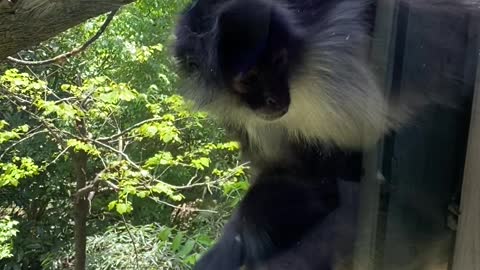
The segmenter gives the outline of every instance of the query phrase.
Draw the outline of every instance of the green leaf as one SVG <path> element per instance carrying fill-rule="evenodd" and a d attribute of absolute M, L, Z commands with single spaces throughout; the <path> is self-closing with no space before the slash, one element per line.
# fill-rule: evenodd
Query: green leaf
<path fill-rule="evenodd" d="M 2 216 L 4 217 L 0 217 L 0 260 L 7 258 L 9 258 L 13 256 L 12 252 L 13 248 L 12 240 L 16 235 L 18 233 L 18 229 L 15 227 L 19 224 L 18 223 L 17 221 L 13 220 L 8 216 Z"/>
<path fill-rule="evenodd" d="M 114 84 L 116 83 L 112 83 L 107 86 L 97 87 L 97 93 L 96 98 L 101 101 L 110 104 L 117 104 L 121 101 L 126 101 L 126 102 L 134 100 L 139 95 L 136 91 L 128 87 L 128 85 L 124 83 Z"/>
<path fill-rule="evenodd" d="M 136 98 L 137 94 L 136 92 L 128 88 L 126 84 L 119 84 L 118 87 L 118 98 L 121 100 L 126 101 L 130 101 Z"/>
<path fill-rule="evenodd" d="M 5 127 L 9 126 L 9 123 L 4 120 L 0 120 L 0 130 L 4 129 Z"/>
<path fill-rule="evenodd" d="M 116 210 L 119 214 L 124 215 L 122 214 L 130 213 L 133 209 L 131 205 L 131 203 L 127 202 L 129 203 L 117 203 L 116 206 Z"/>
<path fill-rule="evenodd" d="M 77 152 L 83 151 L 84 152 L 92 156 L 100 156 L 101 153 L 100 152 L 94 145 L 84 142 L 80 141 L 76 139 L 71 139 L 67 141 L 67 146 L 69 147 L 73 147 L 74 151 Z"/>
<path fill-rule="evenodd" d="M 179 256 L 183 258 L 190 254 L 193 249 L 195 245 L 195 241 L 191 240 L 188 240 L 183 246 L 181 250 L 178 253 Z"/>
<path fill-rule="evenodd" d="M 233 182 L 229 181 L 229 182 L 224 183 L 223 187 L 223 191 L 225 195 L 229 195 L 230 194 L 234 191 L 238 191 L 243 192 L 248 190 L 249 186 L 248 182 L 247 181 L 243 181 Z"/>
<path fill-rule="evenodd" d="M 145 198 L 151 193 L 148 191 L 140 191 L 135 194 L 140 198 Z"/>
<path fill-rule="evenodd" d="M 0 187 L 8 185 L 17 186 L 20 180 L 30 177 L 38 175 L 42 170 L 39 166 L 35 164 L 33 160 L 29 157 L 24 157 L 20 158 L 18 157 L 14 157 L 11 163 L 0 163 Z"/>
<path fill-rule="evenodd" d="M 203 245 L 210 246 L 211 246 L 214 240 L 207 235 L 206 234 L 202 234 L 197 237 L 196 236 L 196 241 L 201 244 Z"/>
<path fill-rule="evenodd" d="M 196 159 L 191 161 L 192 166 L 197 169 L 202 170 L 203 170 L 208 167 L 209 167 L 210 163 L 210 159 L 206 157 L 202 157 L 198 159 Z"/>
<path fill-rule="evenodd" d="M 186 264 L 193 265 L 199 260 L 197 259 L 199 259 L 197 255 L 199 254 L 192 254 L 188 256 L 183 260 Z"/>
<path fill-rule="evenodd" d="M 218 148 L 230 151 L 238 151 L 240 148 L 240 144 L 237 142 L 233 141 L 231 142 L 230 142 L 218 144 Z"/>
<path fill-rule="evenodd" d="M 70 87 L 70 85 L 66 84 L 62 84 L 60 87 L 61 90 L 64 91 L 68 91 Z"/>
<path fill-rule="evenodd" d="M 162 241 L 166 241 L 168 240 L 170 235 L 172 231 L 170 228 L 166 228 L 164 229 L 158 234 L 158 238 Z"/>
<path fill-rule="evenodd" d="M 152 187 L 152 191 L 161 194 L 172 195 L 173 193 L 173 189 L 166 185 L 167 184 L 161 183 L 157 183 L 156 185 Z"/>
<path fill-rule="evenodd" d="M 111 209 L 112 211 L 114 207 L 115 207 L 117 203 L 117 201 L 111 201 L 108 205 L 107 209 L 111 211 Z"/>
<path fill-rule="evenodd" d="M 161 151 L 151 158 L 150 158 L 145 162 L 145 166 L 150 168 L 159 166 L 160 165 L 170 165 L 174 164 L 174 159 L 171 153 L 169 152 Z"/>
<path fill-rule="evenodd" d="M 184 234 L 181 232 L 179 232 L 172 241 L 171 250 L 174 252 L 178 250 L 180 248 Z"/>
<path fill-rule="evenodd" d="M 122 191 L 127 194 L 136 194 L 137 192 L 136 188 L 134 186 L 128 185 L 129 186 L 125 186 Z"/>

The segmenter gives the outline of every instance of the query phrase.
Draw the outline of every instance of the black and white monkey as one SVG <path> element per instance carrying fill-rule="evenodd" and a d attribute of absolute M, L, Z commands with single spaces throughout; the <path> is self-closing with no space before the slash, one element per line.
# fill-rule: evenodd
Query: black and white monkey
<path fill-rule="evenodd" d="M 338 245 L 337 252 L 346 252 L 341 243 L 353 241 L 352 231 L 355 226 L 356 208 L 350 196 L 343 195 L 356 186 L 362 176 L 361 149 L 373 146 L 383 135 L 402 126 L 419 110 L 431 102 L 442 100 L 441 96 L 412 92 L 403 97 L 387 98 L 379 86 L 367 56 L 370 44 L 375 2 L 368 0 L 197 0 L 180 16 L 176 30 L 174 52 L 183 76 L 189 84 L 183 88 L 183 94 L 196 102 L 199 107 L 212 113 L 241 144 L 245 158 L 250 160 L 255 173 L 252 187 L 227 225 L 221 239 L 195 266 L 195 270 L 236 270 L 244 266 L 248 269 L 283 269 L 328 270 L 340 269 L 339 255 L 330 248 Z M 326 247 L 304 266 L 280 266 L 271 260 L 302 245 L 302 239 L 318 231 L 318 227 L 323 228 L 318 239 Z M 405 0 L 405 4 L 415 3 L 420 8 L 429 8 L 429 1 Z M 340 224 L 350 224 L 340 233 Z M 473 8 L 477 1 L 464 2 Z M 460 1 L 454 6 L 461 8 Z M 435 1 L 446 4 L 450 1 Z"/>

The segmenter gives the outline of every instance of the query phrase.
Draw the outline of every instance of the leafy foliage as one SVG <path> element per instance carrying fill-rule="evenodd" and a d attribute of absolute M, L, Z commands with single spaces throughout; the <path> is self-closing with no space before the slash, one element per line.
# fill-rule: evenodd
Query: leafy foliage
<path fill-rule="evenodd" d="M 10 216 L 6 216 L 0 219 L 0 259 L 8 258 L 12 256 L 11 252 L 12 248 L 12 238 L 16 235 L 18 231 L 15 227 L 18 223 L 17 221 L 11 220 Z"/>
<path fill-rule="evenodd" d="M 61 269 L 72 264 L 73 198 L 89 198 L 88 249 L 89 269 L 132 269 L 132 264 L 141 269 L 188 269 L 218 234 L 225 218 L 247 188 L 248 167 L 238 161 L 239 144 L 226 140 L 223 130 L 214 124 L 204 112 L 191 112 L 188 102 L 176 94 L 177 78 L 172 60 L 167 50 L 175 15 L 186 1 L 142 0 L 122 10 L 101 38 L 82 54 L 60 65 L 41 67 L 10 66 L 0 72 L 0 217 L 7 213 L 19 222 L 16 226 L 18 232 L 8 250 L 13 252 L 11 258 L 4 257 L 0 264 L 6 269 L 32 268 Z M 76 27 L 30 51 L 19 52 L 20 57 L 27 60 L 45 59 L 74 48 L 94 33 L 104 18 L 97 18 Z M 85 154 L 86 164 L 83 172 L 87 182 L 84 187 L 78 187 L 74 169 L 79 163 L 78 153 Z"/>
<path fill-rule="evenodd" d="M 89 255 L 88 258 L 89 264 L 88 269 L 107 269 L 124 270 L 133 269 L 177 270 L 189 269 L 196 260 L 199 255 L 197 245 L 197 241 L 188 237 L 184 232 L 156 224 L 149 224 L 135 227 L 129 226 L 128 228 L 123 225 L 108 228 L 103 234 L 89 237 L 87 250 Z M 73 254 L 68 250 L 63 252 L 60 256 L 52 254 L 45 259 L 44 265 L 49 266 L 55 269 L 68 269 L 72 266 L 72 262 L 63 258 L 73 258 Z"/>

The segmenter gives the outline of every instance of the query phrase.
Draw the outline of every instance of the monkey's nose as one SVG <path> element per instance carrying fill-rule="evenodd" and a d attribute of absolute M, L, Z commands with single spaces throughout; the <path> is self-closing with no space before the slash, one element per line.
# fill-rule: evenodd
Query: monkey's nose
<path fill-rule="evenodd" d="M 271 97 L 267 97 L 265 103 L 266 101 L 266 105 L 269 106 L 270 106 L 274 107 L 278 105 L 278 104 L 277 100 Z"/>

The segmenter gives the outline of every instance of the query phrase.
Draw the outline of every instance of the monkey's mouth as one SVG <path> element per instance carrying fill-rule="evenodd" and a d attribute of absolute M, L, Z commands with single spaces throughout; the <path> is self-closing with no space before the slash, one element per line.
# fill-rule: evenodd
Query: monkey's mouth
<path fill-rule="evenodd" d="M 255 110 L 255 114 L 260 118 L 267 121 L 273 121 L 278 119 L 284 116 L 288 111 L 288 107 L 287 107 L 280 109 L 276 110 L 266 109 L 261 109 Z"/>

